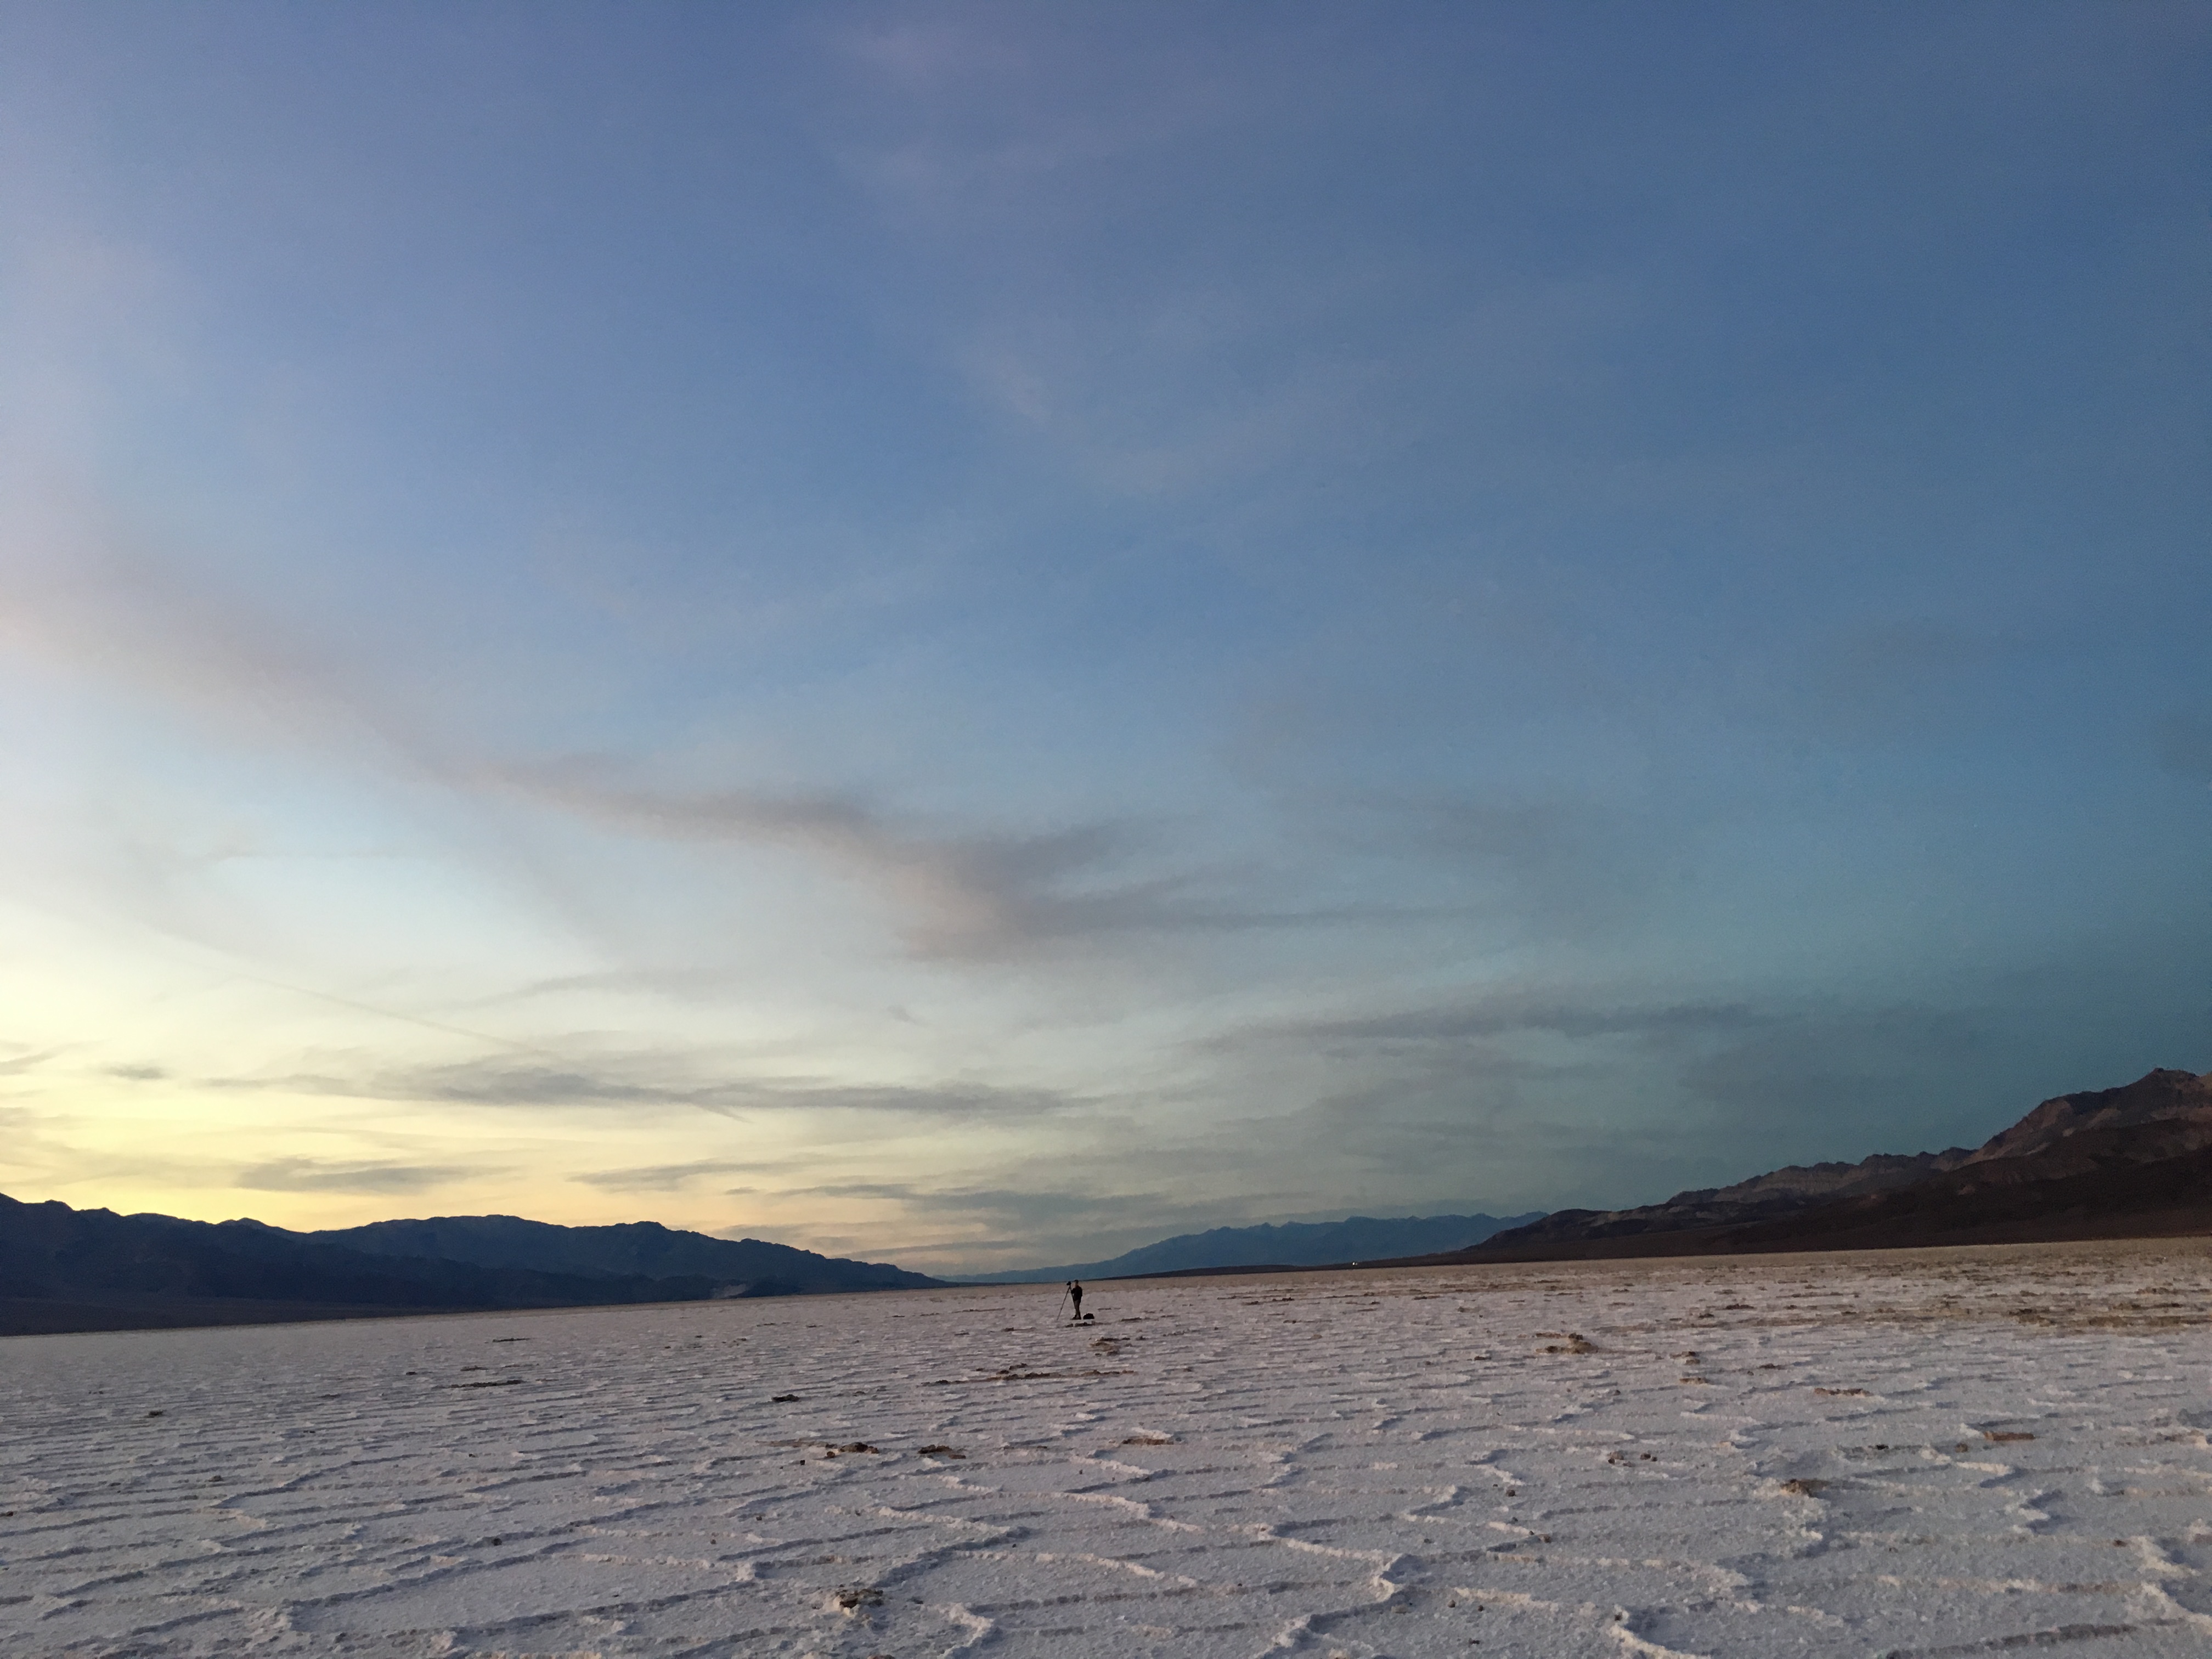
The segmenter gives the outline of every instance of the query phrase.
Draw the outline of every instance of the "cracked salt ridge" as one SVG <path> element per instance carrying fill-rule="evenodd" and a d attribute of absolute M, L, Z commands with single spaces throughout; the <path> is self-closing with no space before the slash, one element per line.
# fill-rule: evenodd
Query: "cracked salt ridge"
<path fill-rule="evenodd" d="M 0 1655 L 941 1655 L 1383 1656 L 1966 1656 L 2053 1648 L 2080 1656 L 2212 1653 L 2212 1247 L 2193 1241 L 1096 1285 L 1093 1328 L 1060 1327 L 1048 1287 L 0 1341 Z"/>

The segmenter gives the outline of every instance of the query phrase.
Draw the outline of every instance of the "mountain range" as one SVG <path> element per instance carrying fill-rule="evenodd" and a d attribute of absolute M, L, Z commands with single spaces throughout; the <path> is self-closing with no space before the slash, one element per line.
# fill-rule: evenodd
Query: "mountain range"
<path fill-rule="evenodd" d="M 883 1289 L 929 1288 L 944 1281 L 888 1265 L 831 1258 L 785 1245 L 752 1239 L 732 1241 L 645 1222 L 584 1227 L 564 1226 L 505 1215 L 388 1221 L 302 1236 L 376 1256 L 437 1259 L 490 1268 L 661 1279 L 697 1278 L 712 1281 L 717 1296 L 756 1296 Z"/>
<path fill-rule="evenodd" d="M 2212 1234 L 2212 1075 L 2160 1069 L 2124 1086 L 2050 1098 L 1978 1147 L 1782 1168 L 1728 1187 L 1684 1191 L 1662 1203 L 1617 1211 L 1568 1210 L 1535 1217 L 1444 1216 L 1224 1227 L 1170 1238 L 1103 1261 L 969 1277 L 964 1284 L 1027 1283 L 1243 1269 L 1467 1263 Z M 647 1223 L 569 1228 L 503 1215 L 397 1220 L 318 1232 L 295 1232 L 246 1220 L 214 1224 L 0 1197 L 0 1335 L 940 1286 L 946 1282 L 890 1266 L 832 1258 L 762 1240 L 726 1240 Z"/>
<path fill-rule="evenodd" d="M 1316 1266 L 1456 1249 L 1536 1219 L 1542 1212 L 1502 1218 L 1485 1214 L 1384 1218 L 1355 1216 L 1340 1222 L 1271 1224 L 1219 1228 L 1171 1237 L 1103 1261 L 960 1277 L 956 1282 L 975 1284 L 1050 1283 L 1066 1280 L 1134 1277 L 1206 1270 L 1284 1266 Z"/>
<path fill-rule="evenodd" d="M 58 1201 L 28 1205 L 0 1194 L 0 1334 L 273 1322 L 466 1310 L 532 1308 L 934 1286 L 941 1281 L 892 1267 L 836 1259 L 764 1241 L 719 1239 L 647 1223 L 574 1229 L 499 1215 L 386 1222 L 353 1229 L 300 1233 L 246 1220 L 210 1224 L 158 1215 L 75 1209 Z"/>
<path fill-rule="evenodd" d="M 2126 1085 L 2046 1099 L 1978 1148 L 1784 1168 L 1726 1188 L 1686 1191 L 1660 1204 L 1619 1211 L 1564 1210 L 1495 1236 L 1472 1249 L 1412 1258 L 1423 1262 L 1527 1261 L 2194 1235 L 2212 1231 L 2212 1075 L 2160 1068 Z"/>

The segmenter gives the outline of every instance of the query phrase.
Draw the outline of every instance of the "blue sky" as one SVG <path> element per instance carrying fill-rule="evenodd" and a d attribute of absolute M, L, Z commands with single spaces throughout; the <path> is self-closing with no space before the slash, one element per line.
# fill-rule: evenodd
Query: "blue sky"
<path fill-rule="evenodd" d="M 2212 670 L 2207 670 L 2207 20 L 2192 6 L 89 7 L 27 4 L 0 22 L 0 1191 L 302 1226 L 495 1209 L 575 1222 L 649 1218 L 942 1268 L 1077 1259 L 1219 1222 L 1644 1201 L 1783 1163 L 1978 1141 L 2045 1095 L 2212 1059 Z"/>

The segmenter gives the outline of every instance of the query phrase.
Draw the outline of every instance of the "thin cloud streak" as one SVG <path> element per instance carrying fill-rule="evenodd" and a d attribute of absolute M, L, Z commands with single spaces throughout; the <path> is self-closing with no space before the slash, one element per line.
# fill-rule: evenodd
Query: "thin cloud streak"
<path fill-rule="evenodd" d="M 266 1192 L 398 1194 L 412 1193 L 501 1172 L 471 1165 L 412 1165 L 382 1163 L 333 1161 L 293 1156 L 252 1165 L 238 1172 L 233 1184 L 240 1189 Z"/>
<path fill-rule="evenodd" d="M 282 1092 L 494 1108 L 687 1109 L 742 1121 L 751 1114 L 830 1112 L 963 1121 L 1032 1119 L 1080 1109 L 1085 1098 L 1054 1091 L 955 1082 L 915 1085 L 845 1083 L 822 1078 L 786 1076 L 702 1081 L 684 1074 L 690 1056 L 646 1054 L 606 1058 L 590 1068 L 530 1065 L 493 1057 L 439 1064 L 370 1068 L 352 1074 L 326 1071 L 205 1079 L 209 1087 L 242 1092 Z"/>
<path fill-rule="evenodd" d="M 1203 1040 L 1202 1048 L 1233 1049 L 1251 1045 L 1310 1046 L 1336 1050 L 1458 1043 L 1468 1040 L 1535 1033 L 1579 1039 L 1623 1036 L 1672 1040 L 1686 1035 L 1739 1033 L 1768 1027 L 1778 1017 L 1740 1002 L 1634 1003 L 1609 1001 L 1601 994 L 1578 997 L 1557 991 L 1479 995 L 1470 999 L 1370 1013 L 1311 1017 L 1252 1024 Z"/>
<path fill-rule="evenodd" d="M 1061 946 L 1170 933 L 1231 933 L 1396 921 L 1413 913 L 1394 906 L 1273 908 L 1220 902 L 1195 874 L 1118 877 L 1115 869 L 1150 848 L 1151 838 L 1127 822 L 1090 822 L 1040 832 L 926 830 L 849 792 L 781 793 L 732 787 L 682 793 L 622 785 L 593 762 L 525 763 L 471 750 L 454 728 L 433 734 L 364 665 L 340 667 L 337 655 L 278 618 L 147 557 L 101 553 L 95 574 L 46 574 L 22 584 L 0 610 L 0 637 L 101 683 L 130 684 L 155 708 L 193 714 L 223 739 L 306 748 L 468 800 L 519 800 L 573 819 L 655 840 L 790 849 L 852 879 L 886 903 L 911 954 L 922 961 L 980 962 L 1021 957 Z M 510 1041 L 363 1004 L 362 1010 L 514 1048 Z M 289 984 L 284 988 L 343 1003 L 336 994 Z M 588 985 L 588 975 L 547 986 Z"/>
<path fill-rule="evenodd" d="M 1231 933 L 1373 921 L 1435 913 L 1364 906 L 1274 911 L 1221 904 L 1203 896 L 1194 876 L 1115 881 L 1109 872 L 1139 849 L 1141 839 L 1128 823 L 1092 823 L 1038 834 L 931 834 L 899 823 L 879 809 L 848 794 L 781 795 L 734 788 L 687 795 L 623 787 L 609 781 L 602 767 L 577 763 L 556 768 L 508 769 L 492 775 L 520 793 L 588 819 L 673 840 L 787 847 L 813 854 L 878 891 L 905 918 L 902 933 L 914 954 L 926 959 L 978 960 L 1020 956 L 1054 945 L 1121 935 L 1182 932 Z"/>
<path fill-rule="evenodd" d="M 1180 884 L 1160 880 L 1091 890 L 1069 890 L 1068 882 L 1097 873 L 1128 848 L 1130 834 L 1123 825 L 1090 824 L 1038 835 L 929 837 L 893 826 L 879 811 L 852 798 L 834 795 L 781 796 L 738 789 L 684 796 L 616 787 L 588 768 L 573 765 L 558 769 L 510 769 L 494 775 L 520 793 L 585 818 L 662 838 L 790 848 L 823 859 L 881 893 L 904 915 L 904 936 L 918 956 L 941 957 L 994 957 L 1025 945 L 1118 929 L 1166 925 L 1176 919 L 1168 902 Z"/>
<path fill-rule="evenodd" d="M 622 1169 L 570 1176 L 570 1181 L 610 1192 L 676 1192 L 693 1181 L 710 1175 L 759 1171 L 763 1168 L 787 1166 L 762 1164 L 741 1160 L 702 1159 L 678 1164 Z"/>

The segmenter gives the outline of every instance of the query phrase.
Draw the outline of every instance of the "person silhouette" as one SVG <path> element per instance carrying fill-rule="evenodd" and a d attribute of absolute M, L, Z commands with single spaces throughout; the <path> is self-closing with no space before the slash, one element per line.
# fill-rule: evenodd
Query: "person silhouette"
<path fill-rule="evenodd" d="M 1069 1281 L 1066 1288 L 1073 1303 L 1074 1322 L 1079 1322 L 1082 1317 L 1082 1302 L 1084 1292 L 1082 1285 L 1078 1281 Z"/>

